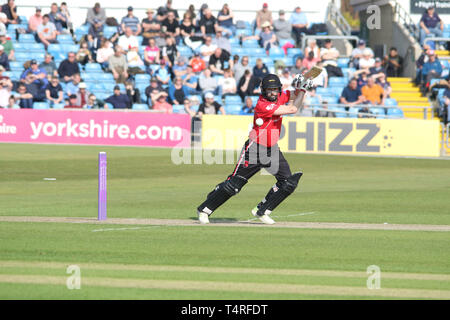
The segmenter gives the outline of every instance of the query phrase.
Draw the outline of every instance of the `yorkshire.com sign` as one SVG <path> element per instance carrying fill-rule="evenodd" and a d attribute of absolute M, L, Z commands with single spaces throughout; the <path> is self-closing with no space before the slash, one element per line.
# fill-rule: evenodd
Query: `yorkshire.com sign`
<path fill-rule="evenodd" d="M 439 14 L 450 14 L 450 0 L 410 0 L 410 13 L 413 14 L 422 14 L 430 5 L 434 5 L 435 7 L 435 11 Z"/>

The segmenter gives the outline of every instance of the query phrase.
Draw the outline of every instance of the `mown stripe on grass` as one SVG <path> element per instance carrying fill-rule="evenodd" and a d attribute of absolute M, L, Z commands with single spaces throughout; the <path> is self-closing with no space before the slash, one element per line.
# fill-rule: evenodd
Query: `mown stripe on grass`
<path fill-rule="evenodd" d="M 253 274 L 270 275 L 268 274 L 281 275 L 304 276 L 344 277 L 351 278 L 367 278 L 368 274 L 365 272 L 328 270 L 312 270 L 290 269 L 247 268 L 223 267 L 182 266 L 164 265 L 144 265 L 112 264 L 90 263 L 74 263 L 52 262 L 24 261 L 0 261 L 0 267 L 20 268 L 21 267 L 59 269 L 66 269 L 69 265 L 74 264 L 78 265 L 82 269 L 107 270 L 134 271 L 150 271 L 173 272 L 196 272 L 200 273 Z M 405 273 L 385 272 L 381 271 L 381 278 L 415 280 L 427 280 L 450 281 L 450 274 Z"/>
<path fill-rule="evenodd" d="M 210 225 L 200 225 L 197 220 L 169 219 L 141 219 L 119 218 L 108 218 L 107 220 L 99 221 L 95 218 L 81 217 L 48 217 L 26 216 L 0 216 L 0 222 L 35 222 L 58 223 L 75 223 L 105 225 L 117 224 L 124 225 L 147 225 L 170 226 L 186 226 L 209 227 L 215 226 L 222 227 L 259 227 L 282 228 L 317 229 L 336 229 L 359 230 L 384 230 L 407 231 L 427 231 L 450 232 L 450 225 L 398 224 L 382 224 L 360 223 L 338 223 L 316 222 L 292 222 L 280 221 L 273 225 L 267 225 L 257 222 L 250 221 L 246 222 L 239 221 L 233 222 L 224 222 L 212 219 Z"/>
<path fill-rule="evenodd" d="M 389 289 L 383 288 L 370 290 L 366 288 L 335 286 L 305 285 L 283 284 L 272 284 L 210 281 L 184 281 L 162 280 L 125 279 L 105 278 L 83 277 L 81 280 L 81 286 L 96 287 L 127 288 L 156 289 L 189 290 L 219 291 L 238 292 L 248 292 L 280 294 L 334 295 L 339 296 L 346 295 L 366 297 L 383 297 L 429 299 L 450 299 L 450 291 L 442 290 L 402 289 Z M 6 275 L 0 275 L 0 283 L 40 284 L 66 285 L 67 277 L 41 276 Z"/>

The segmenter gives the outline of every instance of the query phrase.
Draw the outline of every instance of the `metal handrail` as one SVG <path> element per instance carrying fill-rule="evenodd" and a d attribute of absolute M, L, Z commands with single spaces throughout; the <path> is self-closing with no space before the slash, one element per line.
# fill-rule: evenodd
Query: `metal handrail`
<path fill-rule="evenodd" d="M 351 35 L 351 27 L 348 23 L 347 21 L 338 9 L 334 4 L 334 3 L 331 2 L 328 4 L 326 16 L 330 21 L 334 21 L 337 27 L 341 30 L 343 34 L 348 36 Z"/>
<path fill-rule="evenodd" d="M 399 2 L 395 0 L 391 0 L 392 3 L 393 1 L 394 15 L 394 21 L 395 21 L 404 26 L 413 36 L 418 42 L 419 40 L 419 35 L 418 28 L 408 12 L 401 6 Z"/>
<path fill-rule="evenodd" d="M 435 41 L 450 42 L 450 37 L 428 37 L 430 38 L 425 38 L 424 43 L 428 42 L 429 41 Z"/>
<path fill-rule="evenodd" d="M 305 48 L 305 44 L 308 39 L 328 39 L 347 40 L 355 40 L 356 42 L 359 41 L 359 37 L 355 36 L 347 36 L 329 35 L 306 35 L 302 37 L 302 41 L 301 48 L 303 52 Z"/>

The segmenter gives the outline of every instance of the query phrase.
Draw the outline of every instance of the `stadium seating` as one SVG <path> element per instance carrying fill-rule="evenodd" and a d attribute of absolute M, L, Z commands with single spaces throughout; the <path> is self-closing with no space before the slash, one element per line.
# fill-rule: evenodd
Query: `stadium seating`
<path fill-rule="evenodd" d="M 184 105 L 174 104 L 173 107 L 173 113 L 179 114 L 183 114 L 186 113 L 184 107 Z"/>
<path fill-rule="evenodd" d="M 139 110 L 141 111 L 145 110 L 149 110 L 149 106 L 146 104 L 133 104 L 132 106 L 132 110 Z"/>
<path fill-rule="evenodd" d="M 50 107 L 48 103 L 46 102 L 34 102 L 33 105 L 33 109 L 41 109 L 39 110 L 45 109 L 49 109 Z"/>

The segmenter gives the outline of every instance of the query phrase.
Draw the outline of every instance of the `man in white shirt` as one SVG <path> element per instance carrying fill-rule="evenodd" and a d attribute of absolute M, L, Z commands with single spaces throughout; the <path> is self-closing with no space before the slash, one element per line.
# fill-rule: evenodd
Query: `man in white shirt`
<path fill-rule="evenodd" d="M 131 48 L 135 47 L 139 47 L 139 45 L 137 37 L 133 35 L 133 30 L 129 27 L 128 26 L 125 30 L 125 34 L 119 37 L 118 41 L 118 45 L 126 52 L 130 50 Z"/>
<path fill-rule="evenodd" d="M 343 74 L 341 69 L 337 64 L 337 60 L 339 56 L 339 52 L 336 48 L 332 46 L 332 43 L 330 39 L 326 39 L 324 42 L 324 46 L 320 51 L 321 58 L 323 63 L 323 65 L 326 69 L 329 77 L 343 77 Z"/>
<path fill-rule="evenodd" d="M 211 54 L 212 56 L 217 48 L 217 46 L 216 45 L 212 43 L 212 37 L 208 36 L 207 36 L 205 40 L 205 42 L 200 48 L 200 53 L 202 58 L 208 66 L 209 61 Z"/>

